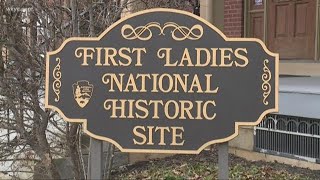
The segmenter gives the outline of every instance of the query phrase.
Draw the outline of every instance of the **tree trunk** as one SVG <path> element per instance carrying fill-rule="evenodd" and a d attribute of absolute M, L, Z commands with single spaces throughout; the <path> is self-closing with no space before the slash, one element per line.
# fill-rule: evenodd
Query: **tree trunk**
<path fill-rule="evenodd" d="M 80 159 L 80 155 L 78 143 L 79 139 L 78 132 L 79 124 L 71 124 L 70 130 L 67 136 L 68 151 L 72 162 L 73 164 L 73 169 L 75 177 L 75 179 L 85 179 L 83 170 L 82 165 Z"/>
<path fill-rule="evenodd" d="M 40 156 L 41 162 L 40 160 L 41 165 L 45 168 L 45 172 L 47 173 L 48 178 L 53 179 L 61 179 L 60 175 L 53 161 L 52 162 L 52 158 L 49 147 L 46 148 L 42 146 L 40 146 L 36 148 L 33 149 L 37 152 L 36 153 Z"/>
<path fill-rule="evenodd" d="M 61 179 L 60 175 L 53 161 L 52 155 L 50 150 L 50 146 L 47 139 L 46 131 L 48 124 L 49 117 L 47 113 L 41 109 L 39 100 L 38 93 L 37 89 L 33 89 L 30 93 L 33 97 L 32 100 L 34 105 L 34 109 L 36 109 L 39 114 L 34 116 L 34 122 L 32 131 L 29 134 L 29 139 L 37 151 L 36 152 L 41 159 L 41 163 L 44 167 L 50 179 Z M 30 24 L 32 24 L 30 31 L 30 35 L 29 44 L 37 44 L 37 24 L 38 18 L 36 12 L 31 11 L 30 16 Z M 24 97 L 23 93 L 21 93 L 22 98 L 21 105 L 24 105 L 23 99 Z M 35 50 L 36 49 L 32 48 L 32 54 L 36 54 Z M 35 78 L 35 72 L 32 72 L 32 78 L 36 79 Z M 34 139 L 31 134 L 36 134 Z M 21 112 L 22 120 L 24 112 Z M 32 58 L 38 58 L 36 57 L 29 57 Z M 23 78 L 25 77 L 20 77 Z"/>
<path fill-rule="evenodd" d="M 50 150 L 50 146 L 47 140 L 45 131 L 47 127 L 41 127 L 39 123 L 38 125 L 34 126 L 33 130 L 30 133 L 35 134 L 35 137 L 30 135 L 28 139 L 29 144 L 36 153 L 40 158 L 40 162 L 42 167 L 44 167 L 45 171 L 46 174 L 43 174 L 43 176 L 47 176 L 47 178 L 54 179 L 61 179 L 60 175 L 52 159 L 53 159 Z"/>
<path fill-rule="evenodd" d="M 80 159 L 80 153 L 78 143 L 79 139 L 78 132 L 79 124 L 71 124 L 70 127 L 70 132 L 69 130 L 67 136 L 68 149 L 71 160 L 73 164 L 73 169 L 75 177 L 75 179 L 83 179 L 85 178 Z M 72 36 L 79 36 L 79 30 L 78 15 L 77 0 L 71 0 L 71 7 L 72 23 L 73 31 Z"/>

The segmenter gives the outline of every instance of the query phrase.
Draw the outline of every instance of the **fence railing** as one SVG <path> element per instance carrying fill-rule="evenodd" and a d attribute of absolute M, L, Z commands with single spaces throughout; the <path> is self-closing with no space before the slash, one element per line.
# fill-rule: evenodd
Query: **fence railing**
<path fill-rule="evenodd" d="M 314 162 L 320 162 L 320 120 L 296 117 L 287 116 L 279 115 L 268 115 L 259 125 L 255 127 L 254 135 L 255 143 L 255 150 L 262 152 L 303 159 Z"/>

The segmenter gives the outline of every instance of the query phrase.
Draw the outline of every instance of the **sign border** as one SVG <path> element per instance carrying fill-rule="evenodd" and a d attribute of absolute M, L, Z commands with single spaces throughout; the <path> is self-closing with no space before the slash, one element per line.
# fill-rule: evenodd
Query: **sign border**
<path fill-rule="evenodd" d="M 162 8 L 155 8 L 141 11 L 128 15 L 114 23 L 109 27 L 102 33 L 97 37 L 72 37 L 65 40 L 57 50 L 46 53 L 46 72 L 45 95 L 45 108 L 48 108 L 58 112 L 59 114 L 65 121 L 75 123 L 83 123 L 83 131 L 91 137 L 100 140 L 106 141 L 113 144 L 123 152 L 136 153 L 158 153 L 181 154 L 198 154 L 207 147 L 212 144 L 225 142 L 229 141 L 233 139 L 239 135 L 239 126 L 254 126 L 259 124 L 267 114 L 274 112 L 278 112 L 279 108 L 278 101 L 279 91 L 278 93 L 279 83 L 279 53 L 273 53 L 267 49 L 266 45 L 259 39 L 253 38 L 229 38 L 224 35 L 221 31 L 209 22 L 202 18 L 189 12 L 174 9 Z M 274 89 L 275 93 L 275 108 L 271 109 L 265 110 L 255 122 L 235 122 L 235 130 L 233 134 L 227 137 L 222 139 L 212 140 L 202 145 L 199 149 L 195 150 L 167 150 L 145 149 L 126 149 L 121 146 L 117 142 L 112 139 L 105 137 L 97 135 L 87 130 L 87 119 L 73 119 L 66 117 L 62 111 L 57 107 L 48 104 L 49 84 L 49 57 L 60 52 L 68 42 L 73 41 L 98 41 L 102 39 L 106 34 L 119 24 L 126 20 L 142 14 L 152 13 L 153 12 L 168 12 L 186 15 L 196 19 L 202 22 L 219 34 L 225 41 L 229 41 L 246 42 L 246 41 L 255 42 L 259 43 L 267 54 L 271 56 L 275 57 L 275 85 Z"/>

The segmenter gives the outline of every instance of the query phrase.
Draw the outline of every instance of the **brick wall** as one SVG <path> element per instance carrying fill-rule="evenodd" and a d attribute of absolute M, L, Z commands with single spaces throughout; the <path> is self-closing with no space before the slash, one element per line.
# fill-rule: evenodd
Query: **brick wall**
<path fill-rule="evenodd" d="M 227 37 L 242 37 L 243 35 L 243 5 L 244 7 L 243 1 L 245 0 L 225 0 L 224 3 L 224 32 Z"/>

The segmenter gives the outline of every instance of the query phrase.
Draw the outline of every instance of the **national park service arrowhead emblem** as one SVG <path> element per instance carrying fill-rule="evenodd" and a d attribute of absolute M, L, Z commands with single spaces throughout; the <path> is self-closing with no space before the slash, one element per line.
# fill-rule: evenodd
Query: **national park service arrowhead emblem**
<path fill-rule="evenodd" d="M 82 81 L 77 81 L 77 82 L 73 84 L 73 92 L 74 98 L 78 105 L 82 108 L 83 108 L 87 105 L 90 100 L 92 96 L 93 90 L 93 85 L 89 83 L 89 82 L 85 80 L 80 80 Z"/>

